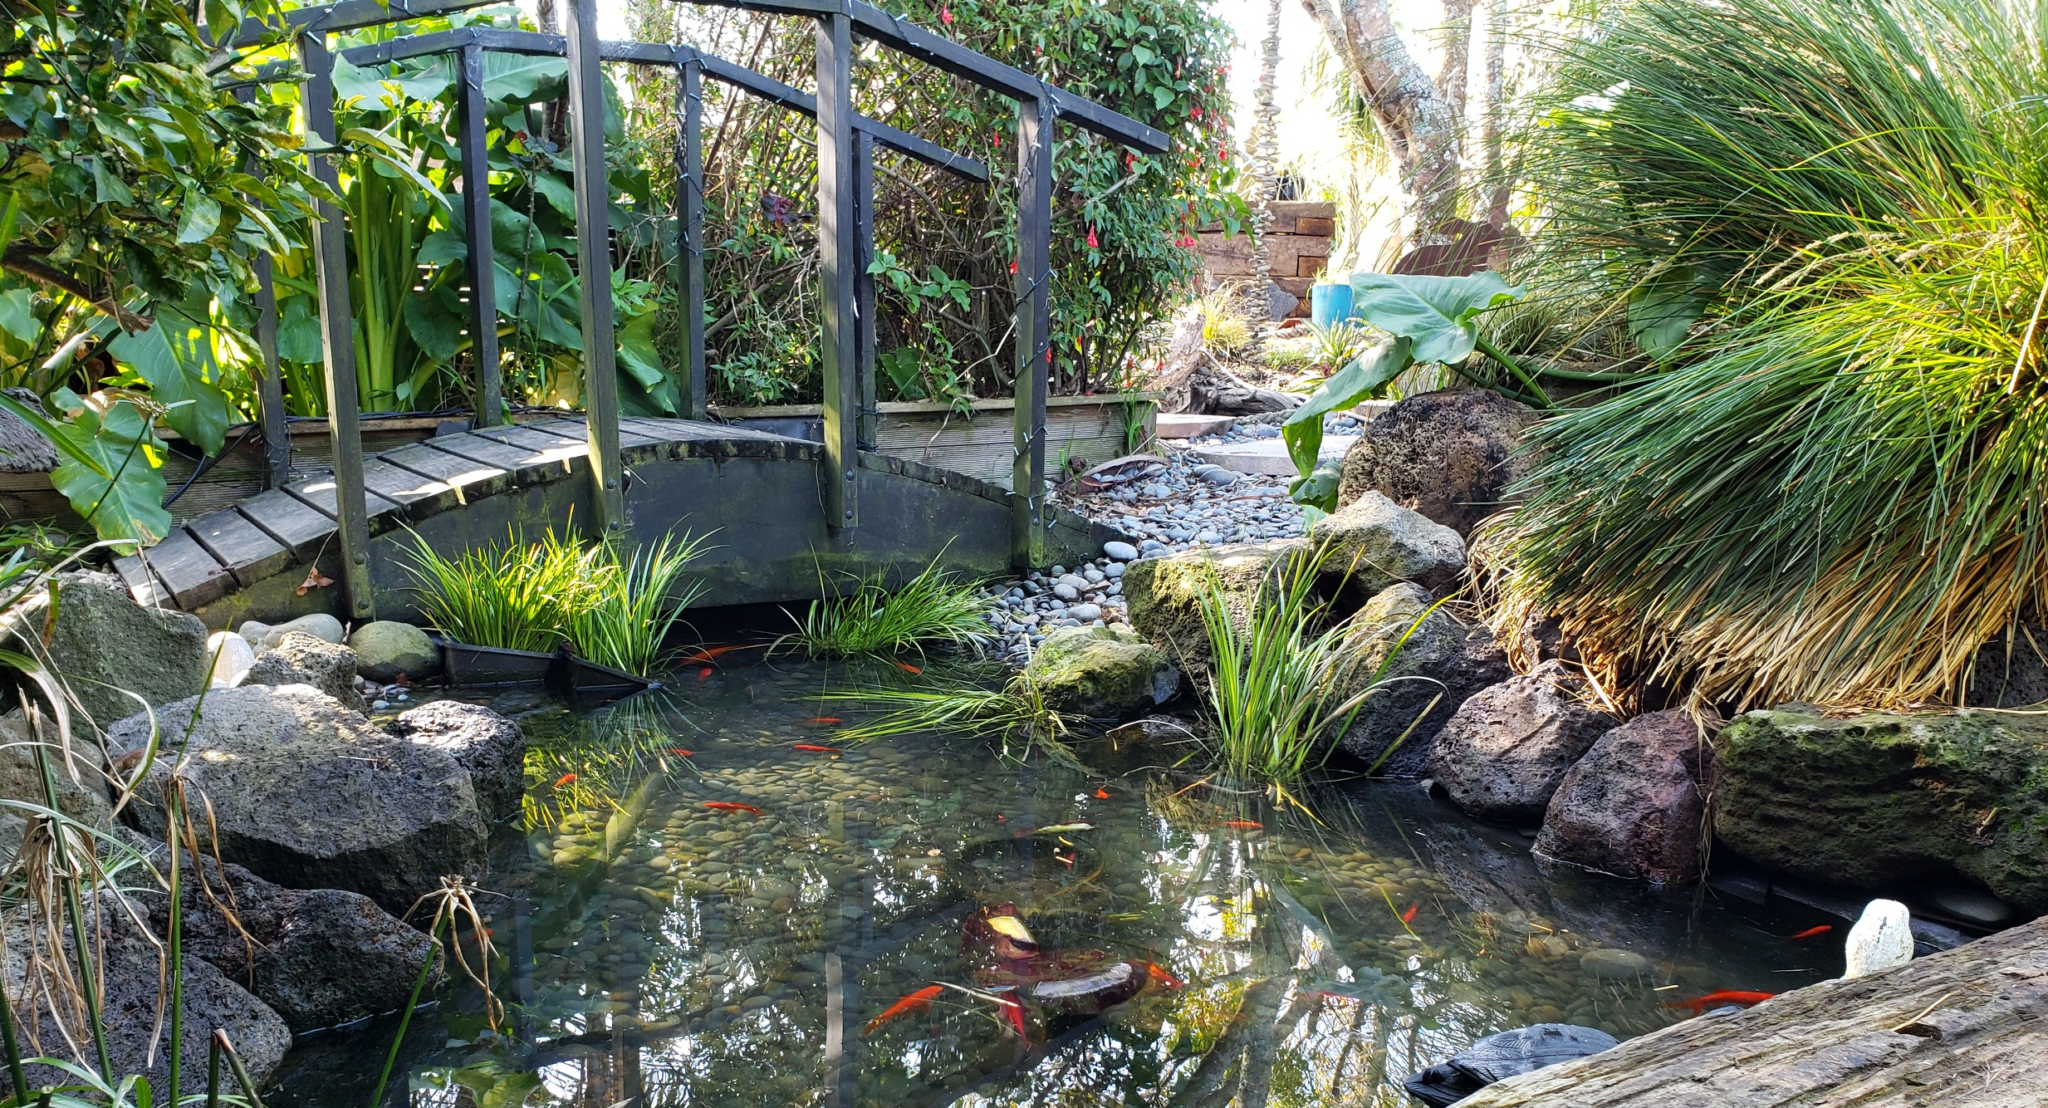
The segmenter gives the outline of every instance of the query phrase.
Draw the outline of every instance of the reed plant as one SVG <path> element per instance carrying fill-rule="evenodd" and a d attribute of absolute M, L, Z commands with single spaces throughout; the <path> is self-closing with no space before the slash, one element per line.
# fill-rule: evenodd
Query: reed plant
<path fill-rule="evenodd" d="M 2048 602 L 2048 528 L 2039 490 L 2048 485 L 2048 364 L 2041 324 L 2048 295 L 2048 4 L 2040 0 L 1726 0 L 1632 0 L 1600 37 L 1575 47 L 1567 71 L 1583 102 L 1558 117 L 1547 172 L 1559 232 L 1647 289 L 1682 269 L 1720 303 L 1720 323 L 1692 334 L 1686 354 L 1648 384 L 1545 422 L 1533 432 L 1540 459 L 1517 494 L 1524 501 L 1479 544 L 1501 587 L 1500 619 L 1534 606 L 1556 613 L 1610 677 L 1691 685 L 1703 699 L 1740 706 L 1790 700 L 1878 706 L 1957 697 L 1977 647 Z"/>
<path fill-rule="evenodd" d="M 988 630 L 985 618 L 993 603 L 978 583 L 943 569 L 938 558 L 896 590 L 888 589 L 884 571 L 853 580 L 850 592 L 812 602 L 794 632 L 778 641 L 801 649 L 813 658 L 892 657 L 907 653 L 922 654 L 929 645 L 964 643 Z"/>
<path fill-rule="evenodd" d="M 877 713 L 839 733 L 847 742 L 860 742 L 916 732 L 938 732 L 999 743 L 1004 757 L 1022 761 L 1035 752 L 1075 768 L 1082 765 L 1067 743 L 1070 727 L 1067 717 L 1048 703 L 1035 679 L 1021 671 L 998 681 L 955 680 L 947 683 L 930 682 L 914 687 L 871 686 L 848 692 L 826 694 L 822 699 Z"/>
<path fill-rule="evenodd" d="M 644 676 L 662 669 L 672 653 L 665 644 L 683 619 L 683 613 L 703 595 L 702 581 L 680 583 L 685 569 L 703 552 L 707 541 L 686 534 L 667 537 L 622 559 L 614 540 L 598 547 L 598 570 L 583 603 L 570 612 L 567 633 L 578 654 L 595 662 Z"/>

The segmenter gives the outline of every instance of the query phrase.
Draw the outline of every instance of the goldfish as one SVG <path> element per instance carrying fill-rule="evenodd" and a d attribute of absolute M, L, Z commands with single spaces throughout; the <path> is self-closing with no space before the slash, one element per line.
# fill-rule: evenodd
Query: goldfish
<path fill-rule="evenodd" d="M 1832 925 L 1822 924 L 1785 937 L 1784 942 L 1793 942 L 1825 934 L 1833 930 Z"/>
<path fill-rule="evenodd" d="M 1002 1009 L 1007 1020 L 1020 1039 L 1028 1039 L 1023 1009 L 1020 1002 L 1012 998 L 999 998 L 996 1002 Z"/>
<path fill-rule="evenodd" d="M 554 782 L 554 787 L 558 788 L 566 784 L 574 782 L 577 778 L 577 774 L 573 772 L 569 772 L 564 774 Z"/>
<path fill-rule="evenodd" d="M 1664 1006 L 1670 1008 L 1690 1008 L 1696 1016 L 1708 1008 L 1729 1005 L 1751 1006 L 1772 998 L 1776 994 L 1764 992 L 1721 990 L 1694 999 L 1668 1003 Z"/>
<path fill-rule="evenodd" d="M 1173 990 L 1178 990 L 1183 987 L 1181 982 L 1161 967 L 1154 963 L 1147 960 L 1145 967 L 1148 977 Z"/>
<path fill-rule="evenodd" d="M 898 661 L 894 663 L 898 668 L 912 675 L 921 675 L 923 671 L 918 667 L 904 662 Z"/>
<path fill-rule="evenodd" d="M 838 754 L 843 752 L 838 748 L 824 745 L 799 743 L 793 745 L 793 750 L 817 753 Z"/>
<path fill-rule="evenodd" d="M 1110 795 L 1104 788 L 1098 788 L 1095 792 L 1095 797 L 1099 799 L 1110 799 Z"/>
<path fill-rule="evenodd" d="M 734 644 L 708 648 L 701 648 L 682 659 L 686 664 L 708 662 L 724 654 L 749 648 L 744 644 Z"/>
<path fill-rule="evenodd" d="M 811 717 L 804 720 L 804 722 L 816 725 L 827 726 L 840 724 L 844 722 L 842 718 L 838 717 Z"/>
<path fill-rule="evenodd" d="M 690 750 L 679 748 L 667 748 L 667 753 L 682 757 L 690 757 L 694 754 Z"/>
<path fill-rule="evenodd" d="M 1419 903 L 1415 903 L 1410 905 L 1405 911 L 1400 914 L 1401 921 L 1405 924 L 1414 922 L 1419 909 Z"/>
<path fill-rule="evenodd" d="M 911 1012 L 928 1010 L 931 1002 L 943 992 L 943 985 L 931 985 L 914 991 L 901 998 L 868 1023 L 862 1030 L 862 1035 L 870 1034 L 882 1024 L 900 1015 Z"/>
<path fill-rule="evenodd" d="M 745 811 L 758 816 L 764 814 L 763 810 L 748 804 L 733 802 L 703 801 L 703 806 L 710 809 L 722 811 Z"/>
<path fill-rule="evenodd" d="M 713 670 L 709 667 L 705 667 L 698 672 L 698 681 L 701 683 L 708 680 L 712 676 Z"/>
<path fill-rule="evenodd" d="M 1085 822 L 1057 824 L 1038 828 L 1024 834 L 1059 834 L 1094 830 L 1093 825 Z"/>
<path fill-rule="evenodd" d="M 1263 825 L 1256 821 L 1239 819 L 1226 821 L 1223 826 L 1227 828 L 1238 829 L 1246 829 L 1263 830 Z"/>

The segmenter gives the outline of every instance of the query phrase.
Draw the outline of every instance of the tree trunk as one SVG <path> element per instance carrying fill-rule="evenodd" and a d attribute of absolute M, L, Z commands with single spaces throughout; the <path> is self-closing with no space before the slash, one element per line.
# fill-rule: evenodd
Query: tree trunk
<path fill-rule="evenodd" d="M 1485 223 L 1492 228 L 1503 228 L 1507 225 L 1511 191 L 1509 174 L 1504 162 L 1505 82 L 1505 46 L 1510 18 L 1509 0 L 1492 0 L 1485 46 L 1485 113 L 1482 124 L 1482 152 L 1481 187 L 1489 191 Z"/>
<path fill-rule="evenodd" d="M 1261 73 L 1255 92 L 1254 122 L 1249 142 L 1253 183 L 1255 191 L 1253 217 L 1253 271 L 1256 278 L 1258 302 L 1263 309 L 1266 298 L 1266 284 L 1271 278 L 1270 254 L 1265 237 L 1273 219 L 1271 207 L 1276 193 L 1278 172 L 1276 87 L 1280 53 L 1281 0 L 1269 0 L 1267 35 L 1262 45 Z"/>
<path fill-rule="evenodd" d="M 1443 244 L 1452 238 L 1459 200 L 1464 50 L 1447 51 L 1445 72 L 1456 71 L 1456 103 L 1418 64 L 1397 35 L 1389 0 L 1303 0 L 1374 115 L 1401 173 L 1400 185 L 1407 208 L 1403 214 L 1404 236 L 1411 246 Z M 1475 0 L 1448 0 L 1447 10 L 1463 8 L 1465 31 L 1455 39 L 1469 49 L 1469 14 Z"/>

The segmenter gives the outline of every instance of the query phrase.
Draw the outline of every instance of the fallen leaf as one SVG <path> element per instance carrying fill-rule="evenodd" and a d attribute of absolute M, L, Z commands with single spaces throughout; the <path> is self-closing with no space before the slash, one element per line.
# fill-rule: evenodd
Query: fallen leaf
<path fill-rule="evenodd" d="M 326 587 L 334 584 L 334 580 L 321 574 L 317 567 L 309 568 L 308 574 L 303 582 L 295 591 L 297 596 L 303 596 L 313 589 Z"/>

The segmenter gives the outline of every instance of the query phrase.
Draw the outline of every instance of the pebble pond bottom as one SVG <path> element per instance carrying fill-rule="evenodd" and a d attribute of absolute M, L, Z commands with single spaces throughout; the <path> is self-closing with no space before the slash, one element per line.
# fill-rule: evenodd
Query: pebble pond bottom
<path fill-rule="evenodd" d="M 491 988 L 506 1010 L 494 1033 L 479 989 L 456 974 L 411 1021 L 384 1104 L 427 1106 L 832 1106 L 1219 1105 L 1262 1088 L 1271 1105 L 1408 1105 L 1400 1080 L 1489 1034 L 1536 1022 L 1584 1023 L 1626 1039 L 1691 1015 L 1672 1004 L 1721 989 L 1781 992 L 1842 972 L 1839 942 L 1783 938 L 1822 921 L 1703 898 L 1650 898 L 1624 886 L 1538 872 L 1522 834 L 1472 823 L 1404 783 L 1334 783 L 1308 791 L 1314 816 L 1220 789 L 1171 762 L 1186 750 L 1113 750 L 1102 740 L 1075 743 L 1085 770 L 1036 757 L 1020 766 L 985 744 L 936 734 L 843 745 L 816 694 L 843 685 L 844 672 L 799 665 L 684 673 L 670 691 L 581 714 L 522 695 L 497 701 L 532 737 L 524 823 L 503 830 L 487 889 Z M 364 1108 L 399 1027 L 395 1017 L 302 1038 L 266 1102 L 276 1108 Z"/>

